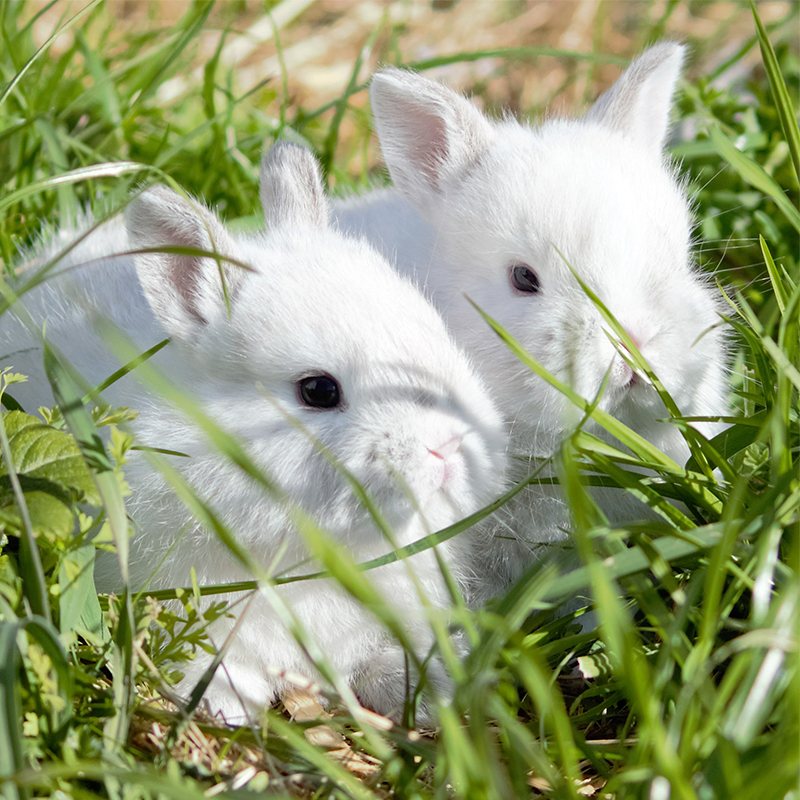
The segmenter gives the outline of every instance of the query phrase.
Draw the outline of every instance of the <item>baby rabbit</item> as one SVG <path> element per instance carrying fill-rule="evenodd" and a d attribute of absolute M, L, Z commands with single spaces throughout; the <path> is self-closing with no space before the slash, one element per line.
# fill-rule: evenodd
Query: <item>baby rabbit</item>
<path fill-rule="evenodd" d="M 653 388 L 627 365 L 607 337 L 608 327 L 565 263 L 565 258 L 622 325 L 686 416 L 719 415 L 726 410 L 726 358 L 717 295 L 691 261 L 692 221 L 685 184 L 663 152 L 674 90 L 684 60 L 684 46 L 663 42 L 643 52 L 582 119 L 551 118 L 534 128 L 510 118 L 492 122 L 463 97 L 417 74 L 388 68 L 372 78 L 371 98 L 377 133 L 395 188 L 343 201 L 335 213 L 342 228 L 363 234 L 426 287 L 457 340 L 471 354 L 505 416 L 517 454 L 546 457 L 579 417 L 570 402 L 521 363 L 482 322 L 467 297 L 504 326 L 544 367 L 587 399 L 594 399 L 610 366 L 610 377 L 599 405 L 682 464 L 689 455 L 684 441 Z M 514 507 L 514 526 L 523 552 L 565 536 L 569 518 L 556 492 L 542 486 Z M 647 509 L 618 490 L 597 493 L 607 514 L 618 521 L 642 516 Z M 504 564 L 513 578 L 526 559 L 513 551 Z M 716 431 L 713 423 L 695 424 L 707 436 Z"/>
<path fill-rule="evenodd" d="M 172 342 L 151 359 L 212 418 L 246 445 L 250 456 L 289 499 L 277 500 L 218 452 L 178 408 L 171 408 L 131 372 L 104 393 L 107 400 L 140 410 L 134 429 L 139 443 L 189 454 L 173 461 L 201 498 L 210 503 L 262 568 L 284 576 L 312 572 L 316 568 L 293 521 L 292 510 L 299 506 L 361 562 L 393 550 L 329 454 L 363 486 L 393 530 L 397 545 L 406 545 L 473 512 L 497 495 L 504 467 L 505 439 L 501 417 L 467 360 L 452 342 L 440 316 L 414 287 L 365 244 L 333 230 L 316 160 L 300 147 L 280 144 L 264 155 L 260 189 L 267 231 L 248 236 L 230 233 L 214 213 L 161 186 L 149 189 L 130 202 L 124 217 L 102 226 L 62 260 L 59 274 L 25 296 L 22 303 L 38 324 L 47 319 L 47 336 L 93 385 L 120 367 L 92 323 L 92 316 L 108 317 L 143 350 L 170 336 Z M 397 715 L 407 692 L 404 653 L 371 613 L 331 579 L 281 585 L 276 591 L 341 676 L 350 683 L 363 703 L 381 713 Z M 125 473 L 134 492 L 127 505 L 137 531 L 131 543 L 131 572 L 135 586 L 170 587 L 187 585 L 193 567 L 200 585 L 241 581 L 252 577 L 179 501 L 164 478 L 142 455 L 133 452 Z M 258 594 L 240 616 L 233 641 L 205 696 L 230 722 L 271 703 L 284 688 L 281 671 L 316 679 L 315 670 L 264 595 Z M 442 609 L 450 598 L 431 549 L 406 560 L 364 573 L 402 621 L 424 659 L 433 642 L 423 611 L 424 602 Z M 467 535 L 452 538 L 438 548 L 448 568 L 466 591 L 478 574 L 479 543 Z M 35 407 L 48 391 L 32 354 L 12 363 L 35 378 L 15 394 L 24 407 Z M 32 338 L 7 312 L 0 320 L 0 353 L 20 350 Z M 188 694 L 211 661 L 203 655 L 190 664 L 181 689 Z M 229 260 L 159 251 L 113 256 L 167 246 L 212 251 Z M 218 647 L 234 627 L 233 620 L 223 619 L 210 628 Z M 108 562 L 97 575 L 102 590 L 118 588 Z M 39 256 L 40 264 L 55 254 L 73 234 L 64 233 Z M 446 691 L 447 679 L 433 661 L 427 679 Z M 220 278 L 221 262 L 230 299 L 228 315 Z"/>

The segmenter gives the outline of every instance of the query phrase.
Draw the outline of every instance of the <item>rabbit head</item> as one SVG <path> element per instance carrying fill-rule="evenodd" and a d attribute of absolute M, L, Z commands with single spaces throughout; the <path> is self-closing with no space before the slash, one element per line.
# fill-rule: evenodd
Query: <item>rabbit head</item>
<path fill-rule="evenodd" d="M 283 144 L 274 146 L 263 158 L 260 189 L 266 222 L 265 231 L 243 237 L 229 233 L 212 212 L 164 188 L 149 189 L 132 202 L 125 215 L 131 247 L 146 251 L 135 257 L 139 281 L 156 317 L 171 337 L 175 370 L 190 374 L 191 390 L 212 417 L 247 443 L 254 458 L 285 495 L 361 554 L 368 555 L 373 542 L 387 548 L 342 470 L 353 476 L 376 502 L 401 542 L 422 536 L 424 528 L 410 524 L 414 519 L 436 530 L 479 508 L 496 493 L 504 452 L 501 418 L 464 355 L 454 346 L 440 316 L 409 281 L 402 278 L 366 244 L 344 236 L 328 226 L 328 210 L 316 161 L 303 148 Z M 285 534 L 284 512 L 241 472 L 217 455 L 187 441 L 186 429 L 142 414 L 143 433 L 182 450 L 195 447 L 185 472 L 192 484 L 222 510 L 231 526 L 268 560 L 275 554 L 269 547 Z"/>
<path fill-rule="evenodd" d="M 606 371 L 611 374 L 599 405 L 665 449 L 683 455 L 682 440 L 675 427 L 658 421 L 668 416 L 655 390 L 631 370 L 609 339 L 609 327 L 573 275 L 568 263 L 616 317 L 685 414 L 715 414 L 724 412 L 725 358 L 716 297 L 695 269 L 691 257 L 692 219 L 684 185 L 663 155 L 672 97 L 685 55 L 683 46 L 664 42 L 642 53 L 582 119 L 550 119 L 535 128 L 511 119 L 492 122 L 463 97 L 421 76 L 391 68 L 376 74 L 371 87 L 372 108 L 385 160 L 397 189 L 433 227 L 431 260 L 415 265 L 458 340 L 474 358 L 516 434 L 527 443 L 548 449 L 576 416 L 570 402 L 521 364 L 481 322 L 465 295 L 505 327 L 544 367 L 590 401 L 599 393 Z"/>

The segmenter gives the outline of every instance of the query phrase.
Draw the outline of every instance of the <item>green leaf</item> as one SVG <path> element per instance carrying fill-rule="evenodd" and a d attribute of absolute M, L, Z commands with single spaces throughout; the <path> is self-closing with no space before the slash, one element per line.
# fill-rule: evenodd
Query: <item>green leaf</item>
<path fill-rule="evenodd" d="M 22 476 L 20 482 L 28 512 L 28 516 L 33 532 L 38 535 L 43 535 L 48 539 L 68 539 L 75 526 L 75 516 L 71 507 L 73 498 L 55 483 L 41 479 Z M 25 523 L 21 516 L 16 497 L 8 476 L 2 476 L 0 480 L 0 530 L 11 528 L 11 532 L 15 535 L 24 528 Z"/>
<path fill-rule="evenodd" d="M 75 446 L 89 477 L 94 483 L 90 502 L 104 506 L 114 537 L 114 541 L 117 548 L 123 577 L 127 584 L 127 565 L 128 531 L 127 518 L 119 484 L 97 428 L 81 401 L 82 393 L 69 373 L 56 358 L 49 346 L 44 344 L 44 366 L 57 402 L 77 442 Z M 94 468 L 94 475 L 86 468 L 89 461 Z"/>
<path fill-rule="evenodd" d="M 14 562 L 9 555 L 4 554 L 0 556 L 0 602 L 7 602 L 11 608 L 16 608 L 21 599 L 22 595 L 22 582 L 19 576 Z"/>
<path fill-rule="evenodd" d="M 110 657 L 113 676 L 114 714 L 104 725 L 104 744 L 107 752 L 114 752 L 121 748 L 127 737 L 134 696 L 134 665 L 133 642 L 135 633 L 130 594 L 128 590 L 128 521 L 121 489 L 111 461 L 91 415 L 82 402 L 83 393 L 72 374 L 58 359 L 49 344 L 44 342 L 44 367 L 54 395 L 67 423 L 80 446 L 83 457 L 93 465 L 93 478 L 110 526 L 117 551 L 123 583 L 123 592 L 120 600 L 119 621 L 116 629 Z"/>
<path fill-rule="evenodd" d="M 13 410 L 24 411 L 23 406 L 10 395 L 5 391 L 2 396 L 2 405 L 8 410 Z"/>
<path fill-rule="evenodd" d="M 107 641 L 109 637 L 103 618 L 93 577 L 96 550 L 93 545 L 88 544 L 71 551 L 64 556 L 59 571 L 59 622 L 62 635 L 88 632 L 103 641 Z"/>
<path fill-rule="evenodd" d="M 33 529 L 38 534 L 43 534 L 48 538 L 67 539 L 73 531 L 75 518 L 72 509 L 61 500 L 49 492 L 38 491 L 30 492 L 25 491 L 25 498 Z"/>
<path fill-rule="evenodd" d="M 40 555 L 34 535 L 34 531 L 25 497 L 15 465 L 3 415 L 0 419 L 0 450 L 7 469 L 7 474 L 20 517 L 22 535 L 20 539 L 19 566 L 25 597 L 34 613 L 39 613 L 49 620 L 50 610 L 45 577 Z"/>
<path fill-rule="evenodd" d="M 76 441 L 66 432 L 52 427 L 37 418 L 19 411 L 12 411 L 5 414 L 4 419 L 15 469 L 18 475 L 44 479 L 60 486 L 80 492 L 90 504 L 99 505 L 100 500 L 90 473 Z M 4 460 L 0 465 L 0 476 L 9 474 Z"/>

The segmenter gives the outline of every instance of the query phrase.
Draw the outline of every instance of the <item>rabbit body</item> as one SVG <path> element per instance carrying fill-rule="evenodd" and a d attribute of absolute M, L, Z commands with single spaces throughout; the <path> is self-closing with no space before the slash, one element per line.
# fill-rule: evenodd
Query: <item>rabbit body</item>
<path fill-rule="evenodd" d="M 132 357 L 169 336 L 172 342 L 150 360 L 225 430 L 235 435 L 283 496 L 273 496 L 218 451 L 178 407 L 170 406 L 133 371 L 103 393 L 107 401 L 134 407 L 141 413 L 134 427 L 138 443 L 188 454 L 171 460 L 200 497 L 214 509 L 262 568 L 276 575 L 295 575 L 318 570 L 292 515 L 298 507 L 343 546 L 355 561 L 369 560 L 394 550 L 320 444 L 365 488 L 394 532 L 396 546 L 408 544 L 477 510 L 497 494 L 504 467 L 505 440 L 500 415 L 433 307 L 366 244 L 340 234 L 327 225 L 327 208 L 314 159 L 299 148 L 278 145 L 264 160 L 261 189 L 268 230 L 251 236 L 231 235 L 213 214 L 162 188 L 148 190 L 128 206 L 125 223 L 118 219 L 99 227 L 57 265 L 60 273 L 24 296 L 24 305 L 37 326 L 47 319 L 47 338 L 95 385 Z M 231 722 L 272 702 L 284 686 L 287 672 L 313 679 L 318 676 L 287 627 L 284 605 L 366 706 L 394 716 L 402 709 L 407 677 L 403 651 L 371 613 L 332 580 L 309 580 L 276 588 L 277 606 L 262 592 L 236 607 L 237 631 L 205 698 Z M 124 472 L 134 491 L 128 505 L 137 532 L 130 545 L 133 586 L 163 588 L 188 585 L 193 567 L 200 585 L 249 580 L 253 575 L 180 503 L 163 474 L 139 453 L 132 453 Z M 407 624 L 408 635 L 424 659 L 433 642 L 422 606 L 448 607 L 450 599 L 432 551 L 367 572 L 379 597 Z M 440 554 L 465 591 L 480 580 L 478 541 L 461 534 L 440 546 Z M 41 353 L 36 349 L 5 360 L 33 377 L 14 394 L 26 409 L 42 403 L 50 392 L 36 363 Z M 169 245 L 213 251 L 253 268 L 250 272 L 224 263 L 230 300 L 228 317 L 215 258 L 162 253 L 115 257 L 115 253 Z M 300 386 L 316 377 L 337 384 L 340 402 L 331 407 L 308 406 Z M 0 320 L 0 352 L 20 351 L 33 337 L 8 312 Z M 109 319 L 133 340 L 132 352 L 115 357 L 105 320 Z M 203 653 L 189 664 L 182 690 L 190 692 L 211 661 Z M 109 560 L 99 568 L 98 586 L 105 591 L 117 588 L 117 573 Z M 211 625 L 211 638 L 219 648 L 236 623 L 227 617 Z M 38 264 L 47 261 L 74 234 L 64 231 L 39 255 Z M 448 681 L 434 659 L 427 679 L 444 691 Z"/>
<path fill-rule="evenodd" d="M 568 263 L 620 322 L 685 416 L 721 415 L 726 412 L 726 355 L 718 295 L 691 262 L 692 220 L 685 183 L 663 155 L 673 91 L 681 70 L 683 47 L 663 42 L 642 54 L 582 119 L 551 118 L 534 128 L 513 119 L 490 121 L 463 97 L 423 77 L 393 69 L 377 73 L 371 88 L 373 112 L 383 153 L 396 188 L 344 200 L 335 209 L 340 227 L 367 237 L 428 291 L 457 340 L 472 356 L 504 414 L 516 453 L 526 457 L 548 457 L 583 414 L 562 394 L 521 363 L 481 319 L 469 299 L 496 320 L 553 375 L 591 402 L 599 395 L 606 371 L 610 374 L 599 405 L 682 465 L 689 450 L 653 387 L 631 369 L 608 338 L 617 338 L 572 274 Z M 539 485 L 510 505 L 499 535 L 513 531 L 513 547 L 498 546 L 501 584 L 516 576 L 542 543 L 565 539 L 570 517 L 557 490 Z M 613 522 L 645 516 L 649 509 L 621 491 L 597 490 L 596 497 Z M 720 430 L 716 423 L 698 422 L 694 426 L 707 436 Z M 611 441 L 609 436 L 590 425 L 592 431 Z M 519 478 L 531 470 L 520 466 Z"/>

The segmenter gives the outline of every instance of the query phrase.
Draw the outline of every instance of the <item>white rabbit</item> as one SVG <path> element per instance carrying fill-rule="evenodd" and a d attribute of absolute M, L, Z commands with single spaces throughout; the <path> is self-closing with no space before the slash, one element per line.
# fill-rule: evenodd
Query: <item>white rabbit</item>
<path fill-rule="evenodd" d="M 47 336 L 93 385 L 124 363 L 111 355 L 91 323 L 92 314 L 109 317 L 144 350 L 169 336 L 172 342 L 151 359 L 223 427 L 244 442 L 256 463 L 293 501 L 281 504 L 211 446 L 201 431 L 130 373 L 109 389 L 105 398 L 141 411 L 133 429 L 141 444 L 185 452 L 191 457 L 173 461 L 197 492 L 217 511 L 260 565 L 279 574 L 302 574 L 316 569 L 290 516 L 294 502 L 346 547 L 356 562 L 374 558 L 393 550 L 345 479 L 307 434 L 318 438 L 374 499 L 402 546 L 476 511 L 499 493 L 506 447 L 502 418 L 465 357 L 453 343 L 440 316 L 409 281 L 402 278 L 366 244 L 332 230 L 316 160 L 299 146 L 275 145 L 262 163 L 261 196 L 268 230 L 251 236 L 231 234 L 212 212 L 162 187 L 149 189 L 131 202 L 124 217 L 100 227 L 59 263 L 60 274 L 24 296 L 23 303 L 38 324 L 47 319 Z M 314 580 L 284 585 L 277 592 L 363 703 L 381 713 L 399 714 L 407 688 L 403 652 L 372 614 L 333 581 Z M 187 585 L 193 567 L 201 585 L 241 581 L 251 577 L 215 537 L 192 518 L 159 471 L 134 452 L 125 472 L 134 491 L 128 507 L 138 532 L 130 543 L 133 584 L 161 588 Z M 205 697 L 231 722 L 272 702 L 284 686 L 280 671 L 316 679 L 316 672 L 263 595 L 255 596 Z M 433 642 L 412 572 L 431 606 L 445 608 L 450 598 L 431 550 L 365 574 L 406 626 L 423 659 Z M 452 538 L 438 550 L 466 591 L 479 576 L 480 544 L 468 535 Z M 35 379 L 17 388 L 16 399 L 29 409 L 46 399 L 37 350 L 5 360 Z M 168 246 L 209 250 L 251 266 L 252 272 L 222 261 L 230 297 L 230 317 L 226 309 L 217 259 L 202 256 L 150 253 L 112 258 L 114 253 Z M 8 312 L 0 320 L 0 352 L 20 351 L 31 338 Z M 190 691 L 211 661 L 201 656 L 191 663 L 181 690 Z M 75 235 L 64 231 L 36 260 L 42 264 Z M 223 619 L 210 628 L 218 647 L 234 625 Z M 113 570 L 99 569 L 99 586 L 115 589 Z M 434 662 L 428 678 L 445 691 L 447 680 Z"/>
<path fill-rule="evenodd" d="M 582 119 L 551 118 L 534 128 L 510 118 L 492 122 L 462 96 L 422 76 L 392 68 L 377 73 L 371 84 L 371 103 L 383 154 L 396 188 L 341 201 L 335 211 L 340 227 L 364 235 L 428 290 L 458 341 L 471 354 L 504 413 L 518 454 L 546 457 L 579 417 L 568 400 L 523 365 L 483 322 L 465 295 L 506 328 L 543 366 L 590 401 L 598 394 L 606 370 L 614 364 L 600 405 L 681 464 L 689 451 L 653 388 L 631 370 L 608 339 L 608 327 L 555 248 L 559 250 L 630 335 L 685 416 L 722 415 L 726 408 L 726 357 L 717 294 L 692 264 L 692 222 L 685 182 L 663 153 L 674 90 L 684 58 L 683 46 L 664 42 L 644 51 Z M 512 526 L 524 550 L 567 536 L 568 514 L 554 491 L 542 486 L 514 505 Z M 622 493 L 609 490 L 596 493 L 607 514 L 615 520 L 641 518 L 648 509 Z M 506 565 L 512 577 L 527 560 L 512 552 Z M 707 436 L 720 429 L 709 423 L 695 424 Z"/>

